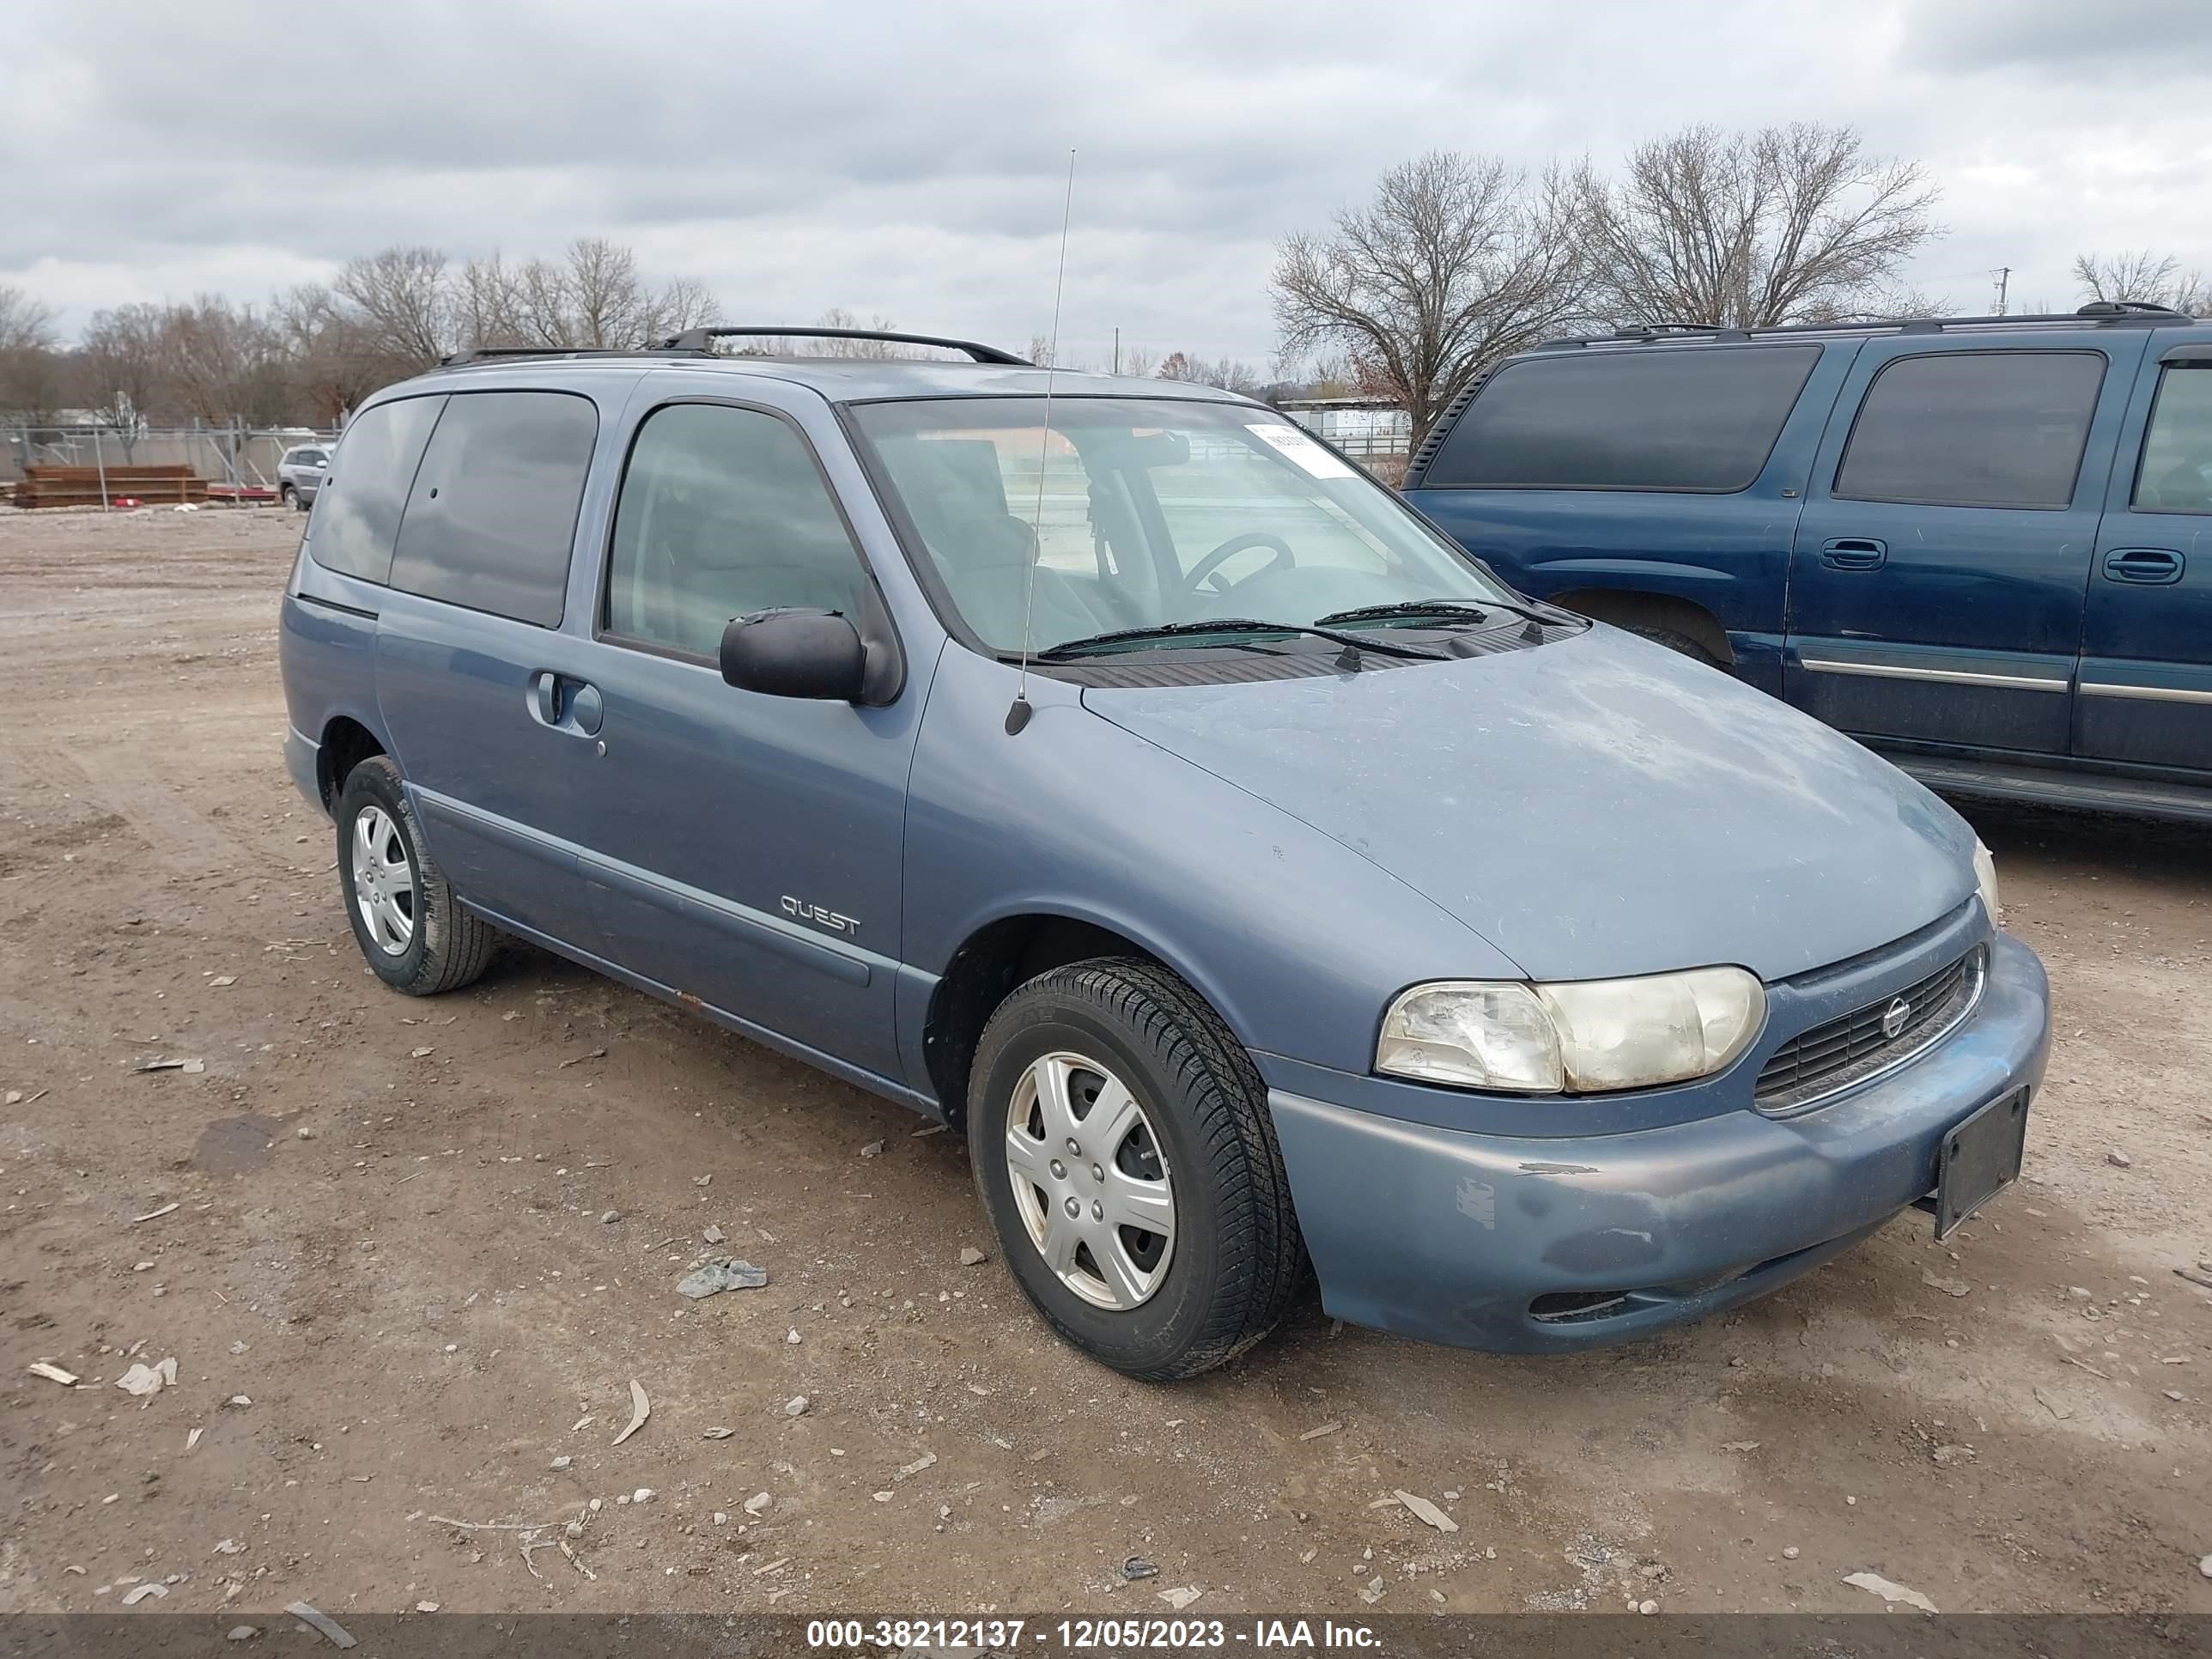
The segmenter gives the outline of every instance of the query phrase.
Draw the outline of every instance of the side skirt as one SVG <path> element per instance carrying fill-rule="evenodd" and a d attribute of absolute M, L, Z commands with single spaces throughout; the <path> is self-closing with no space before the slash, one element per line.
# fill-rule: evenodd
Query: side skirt
<path fill-rule="evenodd" d="M 627 986 L 700 1014 L 721 1027 L 935 1120 L 944 1116 L 935 1098 L 895 1080 L 851 1064 L 600 957 L 463 899 L 466 907 L 501 929 Z"/>

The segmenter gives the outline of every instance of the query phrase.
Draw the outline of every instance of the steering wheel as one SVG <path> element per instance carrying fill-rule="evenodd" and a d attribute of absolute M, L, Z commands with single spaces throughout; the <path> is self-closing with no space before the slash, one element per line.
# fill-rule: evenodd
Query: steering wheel
<path fill-rule="evenodd" d="M 1186 586 L 1194 592 L 1233 555 L 1256 545 L 1274 549 L 1276 556 L 1253 576 L 1258 576 L 1295 567 L 1295 556 L 1290 545 L 1279 536 L 1270 532 L 1247 532 L 1233 537 L 1217 546 L 1197 563 L 1185 578 Z M 1232 582 L 1225 586 L 1217 585 L 1211 590 L 1219 595 L 1239 585 Z"/>

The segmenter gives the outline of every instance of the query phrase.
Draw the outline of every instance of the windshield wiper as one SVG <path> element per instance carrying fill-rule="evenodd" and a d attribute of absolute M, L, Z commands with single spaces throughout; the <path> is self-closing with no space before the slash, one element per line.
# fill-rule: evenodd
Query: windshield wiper
<path fill-rule="evenodd" d="M 1572 623 L 1554 613 L 1548 614 L 1527 605 L 1504 600 L 1472 601 L 1452 599 L 1441 599 L 1379 604 L 1331 613 L 1317 619 L 1317 624 L 1327 625 L 1404 618 L 1464 623 L 1474 626 L 1487 621 L 1489 611 L 1502 611 L 1540 626 L 1574 626 Z"/>
<path fill-rule="evenodd" d="M 1318 636 L 1340 645 L 1352 653 L 1369 652 L 1402 658 L 1443 660 L 1443 653 L 1335 630 L 1322 626 L 1233 617 L 1200 622 L 1183 622 L 1115 630 L 1063 642 L 1035 653 L 1037 660 L 1063 660 L 1111 649 L 1124 644 L 1176 640 L 1211 635 L 1269 633 Z"/>
<path fill-rule="evenodd" d="M 1370 605 L 1330 613 L 1316 619 L 1317 626 L 1405 618 L 1462 622 L 1474 625 L 1488 621 L 1487 612 L 1475 602 L 1451 600 L 1414 600 Z"/>

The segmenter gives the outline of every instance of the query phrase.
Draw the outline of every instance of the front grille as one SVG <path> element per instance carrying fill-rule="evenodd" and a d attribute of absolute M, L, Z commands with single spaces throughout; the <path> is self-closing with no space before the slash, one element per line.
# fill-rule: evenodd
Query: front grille
<path fill-rule="evenodd" d="M 1808 1030 L 1787 1042 L 1763 1066 L 1755 1085 L 1755 1103 L 1761 1111 L 1774 1113 L 1799 1109 L 1907 1058 L 1942 1036 L 1978 998 L 1986 964 L 1986 948 L 1980 945 L 1917 983 Z M 1899 999 L 1908 1006 L 1902 1024 L 1892 1034 L 1883 1031 L 1884 1019 Z"/>

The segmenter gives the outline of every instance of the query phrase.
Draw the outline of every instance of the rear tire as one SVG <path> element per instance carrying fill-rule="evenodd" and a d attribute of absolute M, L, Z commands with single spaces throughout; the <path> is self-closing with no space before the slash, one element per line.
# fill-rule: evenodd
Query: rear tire
<path fill-rule="evenodd" d="M 489 961 L 498 935 L 490 924 L 464 908 L 425 849 L 420 827 L 397 768 L 387 757 L 376 754 L 356 764 L 343 781 L 334 812 L 341 888 L 345 910 L 365 961 L 386 985 L 408 995 L 428 996 L 460 988 L 479 977 Z"/>
<path fill-rule="evenodd" d="M 1304 1273 L 1306 1258 L 1258 1072 L 1218 1015 L 1182 981 L 1149 961 L 1102 958 L 1055 969 L 1017 988 L 990 1018 L 977 1049 L 968 1097 L 969 1140 L 975 1181 L 1006 1263 L 1032 1306 L 1067 1341 L 1117 1371 L 1142 1381 L 1179 1381 L 1228 1362 L 1267 1335 L 1282 1319 Z M 1061 1076 L 1073 1120 L 1053 1124 L 1044 1112 L 1048 1080 Z M 1153 1223 L 1115 1224 L 1117 1215 Z"/>
<path fill-rule="evenodd" d="M 1654 624 L 1626 623 L 1621 625 L 1628 631 L 1723 672 L 1728 672 L 1727 665 L 1704 645 L 1690 636 L 1674 629 Z"/>

